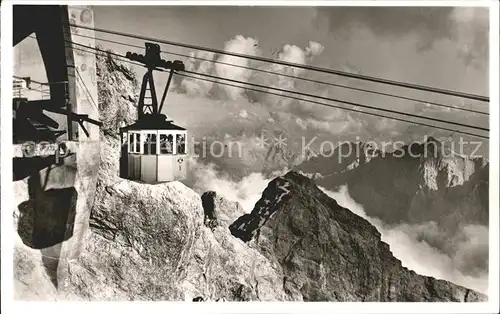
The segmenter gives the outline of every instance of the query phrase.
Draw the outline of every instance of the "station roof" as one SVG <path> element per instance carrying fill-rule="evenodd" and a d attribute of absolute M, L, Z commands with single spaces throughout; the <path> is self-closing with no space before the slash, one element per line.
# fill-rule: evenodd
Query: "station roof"
<path fill-rule="evenodd" d="M 155 116 L 151 115 L 146 115 L 132 124 L 128 126 L 119 129 L 123 132 L 131 130 L 137 131 L 138 130 L 174 130 L 185 131 L 186 129 L 177 125 L 173 124 L 173 120 L 166 120 L 166 115 L 159 115 Z"/>

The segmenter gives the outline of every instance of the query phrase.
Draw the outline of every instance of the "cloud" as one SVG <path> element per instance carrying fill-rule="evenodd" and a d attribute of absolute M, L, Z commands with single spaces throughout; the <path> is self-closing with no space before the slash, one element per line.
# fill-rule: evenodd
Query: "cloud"
<path fill-rule="evenodd" d="M 253 72 L 251 79 L 252 82 L 262 85 L 285 90 L 305 90 L 298 84 L 298 80 L 290 76 L 301 76 L 306 71 L 303 69 L 291 67 L 278 64 L 260 64 L 254 65 L 260 69 L 284 75 L 276 75 L 260 72 Z M 298 64 L 305 65 L 311 62 L 323 52 L 324 48 L 319 42 L 310 41 L 304 49 L 296 45 L 290 44 L 284 44 L 278 54 L 277 59 L 281 61 Z M 301 104 L 293 99 L 250 91 L 245 93 L 250 100 L 264 104 L 275 110 L 290 111 L 294 105 L 301 106 Z M 287 93 L 274 90 L 269 90 L 280 95 Z"/>
<path fill-rule="evenodd" d="M 476 7 L 335 7 L 325 8 L 317 8 L 317 16 L 313 24 L 326 23 L 331 33 L 338 37 L 346 37 L 363 28 L 368 29 L 373 35 L 382 39 L 399 40 L 404 37 L 413 37 L 417 39 L 417 50 L 422 51 L 430 49 L 438 42 L 445 40 L 452 41 L 460 47 L 459 56 L 467 65 L 476 62 L 487 62 L 488 38 L 488 9 Z"/>
<path fill-rule="evenodd" d="M 190 71 L 222 77 L 243 82 L 247 82 L 252 74 L 250 70 L 243 68 L 251 66 L 251 61 L 247 59 L 228 55 L 216 55 L 215 53 L 202 51 L 190 52 L 190 54 L 185 63 L 186 69 Z M 219 85 L 202 80 L 189 78 L 176 78 L 177 85 L 180 79 L 180 88 L 178 92 L 185 93 L 191 96 L 212 96 L 221 99 L 229 98 L 233 100 L 241 98 L 244 92 L 242 89 L 224 85 Z M 241 35 L 237 35 L 225 43 L 224 51 L 248 55 L 257 55 L 261 53 L 258 47 L 258 40 L 250 37 L 245 37 Z M 220 63 L 212 62 L 216 61 Z"/>
<path fill-rule="evenodd" d="M 248 116 L 248 114 L 246 110 L 242 109 L 239 113 L 239 117 L 243 118 L 247 118 Z"/>
<path fill-rule="evenodd" d="M 317 18 L 321 19 L 325 19 L 331 31 L 336 32 L 348 31 L 360 27 L 366 27 L 374 34 L 379 36 L 396 38 L 410 34 L 417 34 L 430 44 L 436 39 L 451 36 L 452 28 L 449 21 L 454 9 L 451 7 L 333 7 L 329 8 L 318 8 Z"/>
<path fill-rule="evenodd" d="M 457 43 L 459 47 L 459 57 L 463 60 L 466 65 L 481 66 L 487 63 L 489 44 L 489 40 L 488 36 L 489 32 L 489 17 L 488 9 L 482 8 L 465 7 L 463 8 L 455 8 L 450 16 L 451 23 L 454 27 L 452 29 L 452 37 Z"/>
<path fill-rule="evenodd" d="M 232 201 L 239 202 L 242 206 L 245 212 L 250 212 L 253 208 L 255 204 L 261 197 L 263 191 L 271 180 L 266 178 L 260 173 L 253 173 L 240 180 L 234 180 L 222 172 L 217 170 L 214 164 L 206 164 L 198 163 L 195 159 L 190 159 L 190 163 L 189 167 L 191 176 L 186 183 L 199 193 L 203 193 L 207 191 L 215 191 L 227 199 Z"/>
<path fill-rule="evenodd" d="M 210 74 L 215 64 L 210 60 L 214 60 L 215 54 L 210 52 L 200 51 L 196 52 L 192 52 L 188 55 L 191 56 L 185 62 L 186 70 L 206 74 Z M 180 82 L 181 90 L 189 95 L 194 96 L 198 96 L 200 95 L 205 96 L 209 93 L 213 86 L 213 83 L 201 80 L 193 79 L 189 78 L 185 78 Z M 207 59 L 208 61 L 197 59 L 198 58 Z"/>
<path fill-rule="evenodd" d="M 475 290 L 487 294 L 488 284 L 488 274 L 484 267 L 476 267 L 480 264 L 484 264 L 484 253 L 488 251 L 488 228 L 483 226 L 469 225 L 464 227 L 461 233 L 452 237 L 439 230 L 436 223 L 430 222 L 415 225 L 403 224 L 392 226 L 385 225 L 381 220 L 367 216 L 362 206 L 354 201 L 349 194 L 347 186 L 343 186 L 337 191 L 331 191 L 321 188 L 325 193 L 336 200 L 340 206 L 344 207 L 373 224 L 381 234 L 382 240 L 388 244 L 394 256 L 400 260 L 404 266 L 420 274 L 446 280 Z M 446 243 L 449 249 L 446 253 L 433 242 L 440 244 Z"/>
<path fill-rule="evenodd" d="M 260 52 L 257 39 L 251 38 L 250 37 L 246 38 L 241 35 L 239 35 L 234 38 L 226 42 L 224 50 L 230 52 L 238 53 L 255 56 L 259 54 Z M 215 75 L 244 82 L 248 82 L 251 75 L 251 70 L 218 63 L 215 66 Z M 219 62 L 228 63 L 234 65 L 248 67 L 250 66 L 250 60 L 238 57 L 226 55 L 221 55 L 218 59 Z M 231 99 L 238 99 L 243 93 L 242 89 L 224 85 L 220 85 L 221 89 L 225 91 L 227 96 Z"/>
<path fill-rule="evenodd" d="M 286 116 L 286 120 L 278 119 L 282 122 L 295 119 L 299 127 L 305 130 L 310 129 L 333 134 L 340 132 L 358 132 L 363 126 L 362 120 L 342 110 L 287 98 L 220 85 L 192 79 L 183 79 L 180 83 L 181 88 L 180 92 L 193 96 L 199 96 L 228 101 L 233 100 L 244 101 L 243 104 L 256 103 L 266 108 L 270 113 L 279 117 Z M 301 86 L 296 79 L 289 77 L 248 70 L 242 67 L 251 67 L 292 76 L 301 76 L 305 70 L 276 64 L 270 64 L 254 63 L 250 60 L 231 56 L 222 55 L 217 58 L 213 53 L 204 55 L 200 52 L 196 53 L 193 52 L 187 61 L 186 66 L 188 70 L 224 77 L 235 80 L 254 83 L 286 90 L 304 90 L 308 92 L 313 92 L 309 88 Z M 299 64 L 307 64 L 311 62 L 323 52 L 324 48 L 320 43 L 310 40 L 305 48 L 290 44 L 283 45 L 277 57 L 281 61 Z M 258 40 L 253 38 L 238 35 L 226 42 L 224 50 L 233 52 L 251 55 L 259 55 Z M 195 58 L 205 58 L 235 65 L 240 67 L 233 67 L 229 65 L 198 60 Z M 246 111 L 244 107 L 240 110 L 240 117 L 247 117 Z M 318 92 L 322 95 L 327 96 L 329 92 L 326 89 Z M 286 94 L 279 91 L 278 94 Z"/>
<path fill-rule="evenodd" d="M 306 49 L 306 55 L 310 57 L 314 57 L 319 55 L 323 52 L 324 48 L 324 46 L 317 42 L 311 41 L 310 40 L 309 45 Z"/>
<path fill-rule="evenodd" d="M 186 66 L 188 70 L 222 77 L 243 82 L 249 82 L 282 89 L 296 89 L 296 79 L 250 70 L 246 68 L 255 68 L 267 71 L 289 75 L 298 76 L 305 70 L 276 64 L 263 63 L 228 55 L 221 55 L 217 57 L 210 53 L 192 52 L 186 62 Z M 184 78 L 181 84 L 181 91 L 190 95 L 211 95 L 221 99 L 226 98 L 233 100 L 244 98 L 253 102 L 257 102 L 286 110 L 286 106 L 293 102 L 289 99 L 275 96 L 270 96 L 262 93 L 249 91 L 235 87 L 204 82 L 199 80 Z M 299 64 L 306 64 L 322 53 L 324 48 L 319 42 L 309 41 L 308 46 L 303 49 L 298 46 L 290 44 L 283 45 L 277 57 L 281 61 Z M 225 43 L 224 51 L 248 55 L 257 56 L 261 54 L 257 39 L 238 35 Z M 208 61 L 200 61 L 195 58 L 203 58 L 220 62 L 214 63 Z"/>
<path fill-rule="evenodd" d="M 341 132 L 345 134 L 351 133 L 355 134 L 359 133 L 363 126 L 363 123 L 359 120 L 354 119 L 351 115 L 347 114 L 340 119 L 328 120 L 320 120 L 313 118 L 308 118 L 302 119 L 297 116 L 296 121 L 297 125 L 303 129 L 311 128 L 320 131 L 330 133 L 335 135 Z"/>

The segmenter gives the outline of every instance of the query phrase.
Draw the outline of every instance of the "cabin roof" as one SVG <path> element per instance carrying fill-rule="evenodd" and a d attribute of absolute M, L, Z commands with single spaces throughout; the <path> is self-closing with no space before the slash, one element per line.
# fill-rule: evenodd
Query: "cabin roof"
<path fill-rule="evenodd" d="M 177 125 L 173 124 L 173 121 L 165 119 L 165 116 L 161 115 L 160 117 L 156 117 L 152 116 L 150 117 L 146 116 L 138 120 L 134 123 L 128 126 L 124 127 L 120 129 L 122 132 L 132 130 L 176 130 L 185 131 L 186 129 Z"/>

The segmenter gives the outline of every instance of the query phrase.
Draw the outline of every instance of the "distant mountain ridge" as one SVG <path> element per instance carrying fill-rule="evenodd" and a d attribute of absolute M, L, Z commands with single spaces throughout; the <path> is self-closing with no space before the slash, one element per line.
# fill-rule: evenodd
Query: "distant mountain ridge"
<path fill-rule="evenodd" d="M 325 188 L 334 190 L 343 185 L 348 185 L 353 198 L 361 204 L 365 206 L 368 214 L 379 218 L 389 223 L 396 223 L 402 221 L 408 221 L 407 213 L 412 201 L 416 195 L 440 195 L 448 200 L 459 198 L 463 198 L 476 207 L 475 215 L 469 215 L 466 222 L 487 225 L 488 221 L 488 191 L 489 165 L 487 161 L 482 158 L 469 158 L 450 153 L 443 155 L 441 151 L 441 143 L 431 137 L 426 142 L 402 146 L 399 152 L 382 152 L 378 149 L 366 154 L 370 149 L 366 147 L 364 143 L 347 143 L 336 148 L 334 152 L 327 157 L 321 155 L 310 158 L 294 168 L 294 170 L 314 179 L 316 183 Z M 374 194 L 386 196 L 386 201 L 402 203 L 392 210 L 383 210 L 379 208 L 389 204 L 380 204 L 369 197 Z M 345 155 L 347 145 L 351 147 L 352 154 Z M 374 193 L 364 193 L 369 190 Z M 392 215 L 396 210 L 398 215 Z"/>
<path fill-rule="evenodd" d="M 379 219 L 387 225 L 410 224 L 410 225 L 433 224 L 442 235 L 436 238 L 431 234 L 427 242 L 433 247 L 451 256 L 463 253 L 458 251 L 453 242 L 463 237 L 463 231 L 468 225 L 489 227 L 489 164 L 484 158 L 470 158 L 447 152 L 442 154 L 441 143 L 430 137 L 427 142 L 403 146 L 404 155 L 387 152 L 383 154 L 379 151 L 366 155 L 363 143 L 351 144 L 360 148 L 361 154 L 347 156 L 342 159 L 338 159 L 341 147 L 330 157 L 319 156 L 313 157 L 293 169 L 313 179 L 315 183 L 329 191 L 336 191 L 342 186 L 347 186 L 350 195 L 356 203 L 362 205 L 367 215 Z M 488 252 L 478 248 L 477 256 L 471 261 L 459 266 L 464 273 L 473 275 L 479 272 L 488 272 Z M 410 153 L 421 156 L 412 157 Z"/>

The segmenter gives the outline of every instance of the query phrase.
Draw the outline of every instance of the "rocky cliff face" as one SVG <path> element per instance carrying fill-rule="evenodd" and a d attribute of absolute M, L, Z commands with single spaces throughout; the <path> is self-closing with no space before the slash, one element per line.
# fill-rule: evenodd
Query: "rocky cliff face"
<path fill-rule="evenodd" d="M 201 197 L 183 184 L 176 182 L 152 186 L 118 179 L 118 182 L 104 188 L 106 196 L 96 205 L 84 255 L 72 264 L 69 271 L 72 275 L 66 285 L 66 297 L 79 296 L 94 300 L 191 300 L 198 298 L 205 300 L 282 300 L 286 297 L 279 289 L 279 278 L 276 268 L 261 254 L 230 235 L 225 221 L 218 216 L 218 226 L 205 227 Z M 238 205 L 223 200 L 225 207 L 215 209 L 221 213 L 234 211 Z M 213 192 L 210 196 L 214 203 L 221 204 Z"/>
<path fill-rule="evenodd" d="M 127 69 L 106 57 L 98 57 L 99 81 L 111 78 L 122 83 L 102 86 L 99 101 L 105 125 L 101 131 L 101 157 L 96 196 L 90 219 L 90 230 L 87 234 L 82 255 L 68 264 L 66 269 L 60 271 L 68 275 L 55 286 L 50 280 L 50 263 L 38 252 L 18 244 L 14 254 L 17 299 L 131 300 L 244 301 L 250 300 L 309 301 L 483 301 L 486 296 L 448 282 L 419 275 L 403 267 L 392 254 L 388 245 L 381 241 L 379 232 L 369 222 L 338 205 L 336 201 L 319 190 L 312 180 L 293 172 L 273 180 L 265 190 L 251 213 L 245 213 L 239 204 L 226 200 L 213 191 L 199 195 L 180 182 L 151 185 L 132 182 L 118 177 L 120 144 L 116 131 L 120 124 L 134 118 L 126 110 L 120 115 L 114 114 L 117 106 L 133 109 L 134 85 Z"/>

